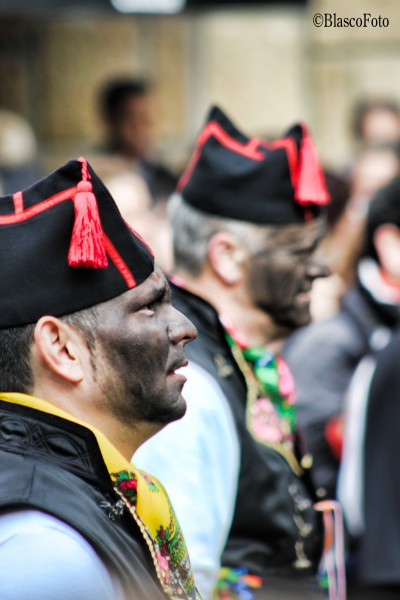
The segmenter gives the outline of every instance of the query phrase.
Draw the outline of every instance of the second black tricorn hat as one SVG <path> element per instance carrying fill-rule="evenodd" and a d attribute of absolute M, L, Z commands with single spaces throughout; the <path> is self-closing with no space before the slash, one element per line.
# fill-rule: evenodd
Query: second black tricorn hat
<path fill-rule="evenodd" d="M 237 129 L 219 107 L 213 107 L 199 136 L 189 164 L 178 185 L 178 191 L 188 204 L 208 214 L 262 224 L 284 225 L 304 222 L 320 215 L 322 206 L 329 202 L 329 196 L 316 150 L 307 128 L 304 124 L 295 125 L 281 138 L 268 142 L 258 138 L 249 138 Z"/>
<path fill-rule="evenodd" d="M 81 159 L 71 161 L 25 190 L 0 198 L 1 291 L 0 302 L 0 328 L 20 326 L 35 322 L 45 314 L 60 316 L 93 306 L 123 293 L 144 281 L 154 271 L 154 258 L 151 251 L 141 237 L 128 226 L 122 217 L 110 193 L 85 160 Z"/>

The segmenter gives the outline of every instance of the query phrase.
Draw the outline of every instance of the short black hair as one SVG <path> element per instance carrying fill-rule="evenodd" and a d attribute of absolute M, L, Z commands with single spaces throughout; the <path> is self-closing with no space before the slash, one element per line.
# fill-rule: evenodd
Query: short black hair
<path fill-rule="evenodd" d="M 0 392 L 11 392 L 28 393 L 32 391 L 33 381 L 33 375 L 30 360 L 35 324 L 4 329 L 0 329 L 0 343 L 1 347 L 0 356 Z"/>
<path fill-rule="evenodd" d="M 34 376 L 31 365 L 31 351 L 34 338 L 34 332 L 36 323 L 10 328 L 0 328 L 0 392 L 8 392 L 31 393 L 34 383 Z M 59 318 L 81 332 L 86 340 L 92 359 L 92 351 L 94 347 L 97 322 L 97 305 Z"/>
<path fill-rule="evenodd" d="M 128 98 L 145 96 L 151 92 L 152 88 L 151 82 L 143 78 L 126 78 L 110 81 L 104 86 L 100 93 L 100 108 L 101 114 L 104 120 L 112 124 L 118 120 L 121 114 L 124 103 Z"/>
<path fill-rule="evenodd" d="M 366 229 L 364 255 L 378 260 L 378 258 L 373 241 L 374 235 L 381 225 L 388 224 L 393 224 L 400 229 L 400 175 L 394 178 L 391 182 L 377 192 L 369 204 L 366 223 Z"/>

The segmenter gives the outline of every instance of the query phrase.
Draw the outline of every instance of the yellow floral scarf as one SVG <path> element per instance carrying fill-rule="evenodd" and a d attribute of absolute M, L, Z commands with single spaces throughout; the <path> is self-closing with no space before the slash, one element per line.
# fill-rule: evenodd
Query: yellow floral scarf
<path fill-rule="evenodd" d="M 98 429 L 76 418 L 47 401 L 28 395 L 16 393 L 0 393 L 0 400 L 24 406 L 53 415 L 78 424 L 92 431 L 96 438 L 115 490 L 123 503 L 137 524 L 149 548 L 157 575 L 165 594 L 172 600 L 187 598 L 191 600 L 200 600 L 200 596 L 196 588 L 184 539 L 177 519 L 165 489 L 157 479 L 138 469 L 131 463 L 127 461 Z"/>

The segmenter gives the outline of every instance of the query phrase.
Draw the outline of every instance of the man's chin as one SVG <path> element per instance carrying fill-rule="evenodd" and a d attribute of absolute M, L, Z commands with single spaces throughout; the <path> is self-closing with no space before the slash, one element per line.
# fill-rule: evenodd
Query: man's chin
<path fill-rule="evenodd" d="M 282 313 L 275 318 L 275 323 L 281 327 L 286 331 L 288 335 L 293 332 L 300 328 L 309 324 L 311 320 L 310 307 L 309 305 L 305 306 L 302 306 L 300 310 L 294 311 L 292 313 L 288 312 L 286 314 Z"/>
<path fill-rule="evenodd" d="M 187 408 L 186 400 L 183 397 L 181 393 L 176 401 L 172 405 L 168 407 L 168 410 L 160 411 L 156 417 L 154 421 L 158 423 L 161 428 L 170 423 L 176 421 L 180 419 L 185 415 Z"/>

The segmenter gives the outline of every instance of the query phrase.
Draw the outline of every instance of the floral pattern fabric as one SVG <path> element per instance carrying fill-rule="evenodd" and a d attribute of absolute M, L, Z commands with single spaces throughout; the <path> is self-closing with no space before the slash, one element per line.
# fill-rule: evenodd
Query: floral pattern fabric
<path fill-rule="evenodd" d="M 231 348 L 236 350 L 235 355 L 239 352 L 250 369 L 255 379 L 257 387 L 256 399 L 248 408 L 248 427 L 257 439 L 276 445 L 281 445 L 286 451 L 293 452 L 295 439 L 296 418 L 294 401 L 295 389 L 294 382 L 289 369 L 283 358 L 279 355 L 275 355 L 263 346 L 246 347 L 241 339 L 240 346 L 233 336 L 232 332 L 226 332 L 227 340 Z"/>

